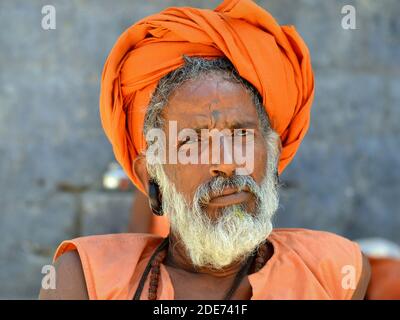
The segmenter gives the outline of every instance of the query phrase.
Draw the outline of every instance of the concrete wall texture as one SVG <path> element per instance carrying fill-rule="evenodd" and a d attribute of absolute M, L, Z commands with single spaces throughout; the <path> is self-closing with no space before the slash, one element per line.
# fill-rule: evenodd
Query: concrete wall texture
<path fill-rule="evenodd" d="M 138 19 L 172 5 L 185 5 L 214 8 L 220 1 L 180 1 L 164 0 L 148 1 L 126 0 L 113 1 L 99 0 L 46 1 L 4 0 L 0 2 L 0 281 L 0 298 L 36 298 L 40 287 L 42 266 L 49 263 L 56 247 L 62 240 L 82 235 L 125 231 L 132 199 L 131 193 L 106 192 L 101 189 L 101 177 L 114 155 L 101 127 L 98 110 L 99 80 L 105 58 L 119 34 Z M 379 236 L 400 243 L 400 157 L 399 146 L 400 124 L 400 2 L 396 0 L 321 1 L 317 0 L 259 0 L 259 4 L 266 8 L 283 24 L 294 24 L 310 48 L 316 79 L 316 93 L 310 129 L 295 159 L 281 177 L 287 186 L 281 191 L 282 204 L 276 219 L 276 227 L 303 227 L 332 231 L 351 238 Z M 42 30 L 41 25 L 41 7 L 48 4 L 56 7 L 56 30 Z M 348 3 L 356 8 L 356 30 L 344 30 L 341 25 L 341 8 Z"/>

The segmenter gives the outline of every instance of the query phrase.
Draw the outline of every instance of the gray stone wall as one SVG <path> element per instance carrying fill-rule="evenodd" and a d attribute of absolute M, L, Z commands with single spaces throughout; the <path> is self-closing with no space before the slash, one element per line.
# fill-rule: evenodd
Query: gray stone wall
<path fill-rule="evenodd" d="M 181 5 L 182 1 L 83 0 L 67 1 L 56 0 L 46 1 L 2 0 L 0 4 L 0 281 L 0 298 L 36 298 L 40 284 L 42 266 L 49 263 L 56 247 L 62 240 L 82 235 L 125 231 L 132 199 L 132 193 L 104 192 L 101 188 L 102 175 L 113 158 L 112 150 L 102 131 L 98 110 L 99 78 L 104 61 L 118 35 L 138 19 L 172 5 Z M 317 0 L 266 0 L 258 2 L 272 13 L 283 24 L 294 24 L 310 47 L 316 78 L 316 96 L 312 111 L 311 127 L 295 159 L 281 177 L 286 186 L 282 191 L 282 205 L 276 219 L 276 226 L 316 228 L 335 232 L 351 238 L 381 236 L 400 243 L 400 157 L 399 146 L 400 124 L 400 3 L 396 0 L 321 1 Z M 53 4 L 57 11 L 57 30 L 44 31 L 41 27 L 41 7 L 47 4 Z M 341 26 L 341 7 L 346 4 L 354 5 L 357 15 L 357 30 L 344 30 Z M 214 8 L 220 1 L 184 1 L 186 5 Z"/>

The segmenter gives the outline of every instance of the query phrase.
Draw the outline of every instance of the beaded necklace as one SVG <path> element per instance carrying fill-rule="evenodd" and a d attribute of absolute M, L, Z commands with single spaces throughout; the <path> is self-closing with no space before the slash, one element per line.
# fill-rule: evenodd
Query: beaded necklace
<path fill-rule="evenodd" d="M 157 248 L 151 257 L 145 269 L 133 298 L 133 300 L 139 300 L 146 280 L 149 273 L 150 273 L 150 282 L 148 294 L 148 300 L 157 300 L 157 295 L 158 285 L 160 277 L 160 265 L 167 255 L 169 240 L 169 235 L 161 243 Z M 254 272 L 257 272 L 265 265 L 268 248 L 266 240 L 256 251 L 251 254 L 247 261 L 242 267 L 236 275 L 232 285 L 225 295 L 224 300 L 230 300 L 233 295 L 239 286 L 243 278 L 248 272 L 255 259 L 255 263 Z"/>

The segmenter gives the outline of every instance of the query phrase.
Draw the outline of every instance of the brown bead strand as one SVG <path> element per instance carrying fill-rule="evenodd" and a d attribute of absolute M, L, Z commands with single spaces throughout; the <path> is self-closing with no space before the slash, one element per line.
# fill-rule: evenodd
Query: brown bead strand
<path fill-rule="evenodd" d="M 160 252 L 153 260 L 151 265 L 152 265 L 150 277 L 150 282 L 148 295 L 148 299 L 151 300 L 156 300 L 157 298 L 157 294 L 158 286 L 160 275 L 160 265 L 166 256 L 167 252 L 167 248 L 166 250 Z"/>
<path fill-rule="evenodd" d="M 268 246 L 266 242 L 265 242 L 258 248 L 257 255 L 257 256 L 255 260 L 255 270 L 253 271 L 257 272 L 264 266 L 267 254 L 268 248 Z"/>
<path fill-rule="evenodd" d="M 167 253 L 167 249 L 160 252 L 154 259 L 152 263 L 152 267 L 150 277 L 150 282 L 148 296 L 148 300 L 157 300 L 157 294 L 158 286 L 160 275 L 160 266 L 161 262 L 165 259 Z M 257 256 L 255 260 L 255 272 L 257 272 L 264 266 L 267 254 L 268 247 L 267 243 L 263 243 L 257 250 Z"/>

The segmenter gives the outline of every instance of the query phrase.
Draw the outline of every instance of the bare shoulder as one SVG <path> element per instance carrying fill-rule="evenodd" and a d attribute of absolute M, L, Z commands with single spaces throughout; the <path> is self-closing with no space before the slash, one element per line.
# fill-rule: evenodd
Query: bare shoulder
<path fill-rule="evenodd" d="M 41 288 L 39 296 L 39 300 L 87 300 L 89 299 L 87 291 L 85 279 L 81 261 L 78 253 L 76 250 L 72 250 L 65 253 L 57 259 L 54 265 L 56 273 L 56 289 L 47 289 Z"/>

